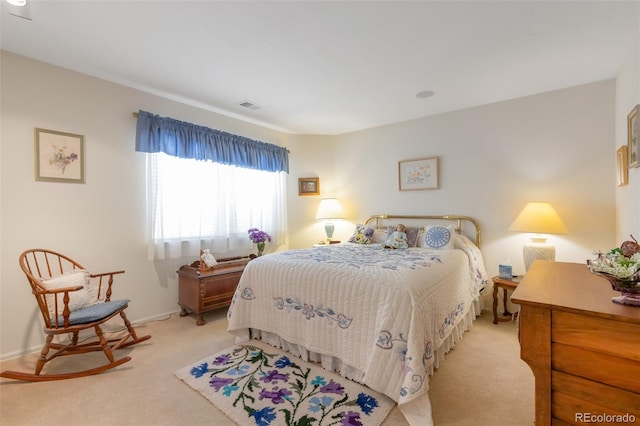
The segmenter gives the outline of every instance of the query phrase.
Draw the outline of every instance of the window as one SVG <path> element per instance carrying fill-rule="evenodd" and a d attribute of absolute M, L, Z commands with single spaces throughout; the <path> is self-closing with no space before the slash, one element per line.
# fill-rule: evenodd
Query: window
<path fill-rule="evenodd" d="M 286 228 L 286 173 L 263 171 L 205 161 L 175 157 L 161 153 L 153 153 L 148 155 L 148 217 L 150 246 L 149 255 L 151 259 L 173 258 L 198 256 L 201 248 L 210 248 L 213 254 L 244 255 L 251 250 L 252 244 L 248 238 L 247 229 L 255 227 L 270 233 L 273 246 L 283 242 Z"/>
<path fill-rule="evenodd" d="M 147 153 L 147 231 L 149 243 L 149 260 L 199 256 L 201 249 L 208 248 L 215 255 L 225 254 L 229 256 L 246 255 L 251 247 L 247 229 L 258 228 L 270 234 L 274 245 L 284 244 L 286 232 L 286 175 L 289 169 L 288 151 L 282 147 L 217 130 L 141 111 L 136 114 L 136 151 Z"/>

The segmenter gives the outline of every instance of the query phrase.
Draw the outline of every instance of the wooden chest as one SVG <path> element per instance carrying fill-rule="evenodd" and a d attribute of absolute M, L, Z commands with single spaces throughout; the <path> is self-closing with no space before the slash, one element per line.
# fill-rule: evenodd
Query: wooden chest
<path fill-rule="evenodd" d="M 198 314 L 197 325 L 202 325 L 206 322 L 203 318 L 203 313 L 218 308 L 229 306 L 244 269 L 247 264 L 251 259 L 247 257 L 228 261 L 220 261 L 212 270 L 201 270 L 198 266 L 199 262 L 182 266 L 178 271 L 179 281 L 178 279 L 179 288 L 178 303 L 182 308 L 180 316 L 187 316 L 190 312 Z"/>
<path fill-rule="evenodd" d="M 640 424 L 640 308 L 612 303 L 611 298 L 620 294 L 612 290 L 608 281 L 589 272 L 586 265 L 579 264 L 536 261 L 513 294 L 512 301 L 521 305 L 520 318 L 521 357 L 531 368 L 535 377 L 536 425 L 578 425 L 587 423 L 608 424 Z"/>

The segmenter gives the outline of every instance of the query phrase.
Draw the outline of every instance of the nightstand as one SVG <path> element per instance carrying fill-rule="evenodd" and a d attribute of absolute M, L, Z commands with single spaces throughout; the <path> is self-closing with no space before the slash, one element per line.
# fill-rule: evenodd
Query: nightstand
<path fill-rule="evenodd" d="M 314 243 L 312 247 L 323 247 L 328 246 L 332 244 L 338 244 L 342 241 L 336 240 L 332 240 L 329 242 L 323 242 L 315 244 Z"/>
<path fill-rule="evenodd" d="M 512 291 L 516 289 L 523 276 L 517 276 L 510 279 L 502 278 L 498 276 L 492 277 L 493 285 L 493 314 L 494 318 L 493 323 L 498 325 L 498 322 L 509 321 L 513 320 L 513 314 L 508 311 L 507 308 L 508 290 Z M 499 317 L 497 312 L 498 302 L 498 294 L 499 288 L 503 288 L 503 306 L 504 310 L 503 315 Z"/>

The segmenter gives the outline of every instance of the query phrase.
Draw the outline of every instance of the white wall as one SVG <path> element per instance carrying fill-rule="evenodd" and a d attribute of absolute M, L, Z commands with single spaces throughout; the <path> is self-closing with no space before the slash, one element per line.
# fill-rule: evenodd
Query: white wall
<path fill-rule="evenodd" d="M 2 51 L 1 62 L 1 245 L 0 294 L 0 356 L 5 358 L 40 346 L 42 342 L 41 321 L 27 283 L 16 261 L 23 250 L 36 247 L 49 248 L 69 255 L 94 272 L 123 269 L 127 272 L 116 280 L 115 297 L 132 299 L 127 313 L 132 321 L 159 317 L 178 310 L 176 269 L 195 258 L 152 263 L 147 260 L 145 222 L 145 154 L 135 152 L 135 120 L 131 115 L 140 109 L 276 144 L 286 141 L 287 136 L 267 129 L 39 62 Z M 34 178 L 34 127 L 85 135 L 86 149 L 86 184 L 36 182 Z"/>
<path fill-rule="evenodd" d="M 94 271 L 124 269 L 128 272 L 117 281 L 117 296 L 132 298 L 128 316 L 135 321 L 159 317 L 177 310 L 177 284 L 174 270 L 193 258 L 154 263 L 146 260 L 144 154 L 134 152 L 135 121 L 130 114 L 140 109 L 289 147 L 291 170 L 288 181 L 289 247 L 307 247 L 324 237 L 323 225 L 313 220 L 320 198 L 334 195 L 342 200 L 349 220 L 337 224 L 336 238 L 347 239 L 354 223 L 371 214 L 388 213 L 440 214 L 449 213 L 468 214 L 478 219 L 483 227 L 485 256 L 490 273 L 496 273 L 498 262 L 510 256 L 518 272 L 524 237 L 506 230 L 526 201 L 545 198 L 554 204 L 572 233 L 551 238 L 558 248 L 558 260 L 583 262 L 593 250 L 610 248 L 615 242 L 615 160 L 614 137 L 615 83 L 608 81 L 338 136 L 287 135 L 2 51 L 1 68 L 0 233 L 0 359 L 40 347 L 42 341 L 40 320 L 25 280 L 17 265 L 18 254 L 29 247 L 47 247 L 69 254 Z M 85 185 L 35 182 L 33 166 L 33 127 L 39 127 L 85 135 L 87 172 Z M 397 160 L 440 156 L 441 190 L 402 192 L 397 191 Z M 320 177 L 321 196 L 299 197 L 297 191 L 298 177 Z"/>
<path fill-rule="evenodd" d="M 335 185 L 341 197 L 354 206 L 354 221 L 372 214 L 388 213 L 423 214 L 463 214 L 477 218 L 483 229 L 483 250 L 488 271 L 494 274 L 500 261 L 511 258 L 516 272 L 524 273 L 521 249 L 527 237 L 506 230 L 527 201 L 550 201 L 570 229 L 570 234 L 549 237 L 557 248 L 557 261 L 584 262 L 597 249 L 609 249 L 614 242 L 615 210 L 613 177 L 615 172 L 611 144 L 614 134 L 614 104 L 615 86 L 613 80 L 591 84 L 367 130 L 340 136 L 337 141 Z M 440 160 L 440 190 L 399 192 L 398 187 L 398 160 L 438 156 Z"/>

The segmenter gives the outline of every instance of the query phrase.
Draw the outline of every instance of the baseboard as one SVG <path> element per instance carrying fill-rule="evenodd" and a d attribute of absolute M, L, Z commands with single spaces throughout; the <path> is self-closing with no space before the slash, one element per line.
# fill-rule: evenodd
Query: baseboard
<path fill-rule="evenodd" d="M 7 361 L 12 359 L 21 357 L 25 355 L 40 351 L 44 344 L 44 334 L 42 334 L 42 343 L 26 348 L 6 353 L 0 354 L 0 362 Z M 176 310 L 135 320 L 131 320 L 132 326 L 137 327 L 150 322 L 167 319 L 171 316 L 180 313 L 179 309 Z M 114 322 L 113 326 L 111 328 L 109 323 L 106 323 L 103 329 L 105 333 L 113 332 L 123 328 L 121 320 L 119 324 Z M 82 340 L 82 333 L 80 337 Z"/>

